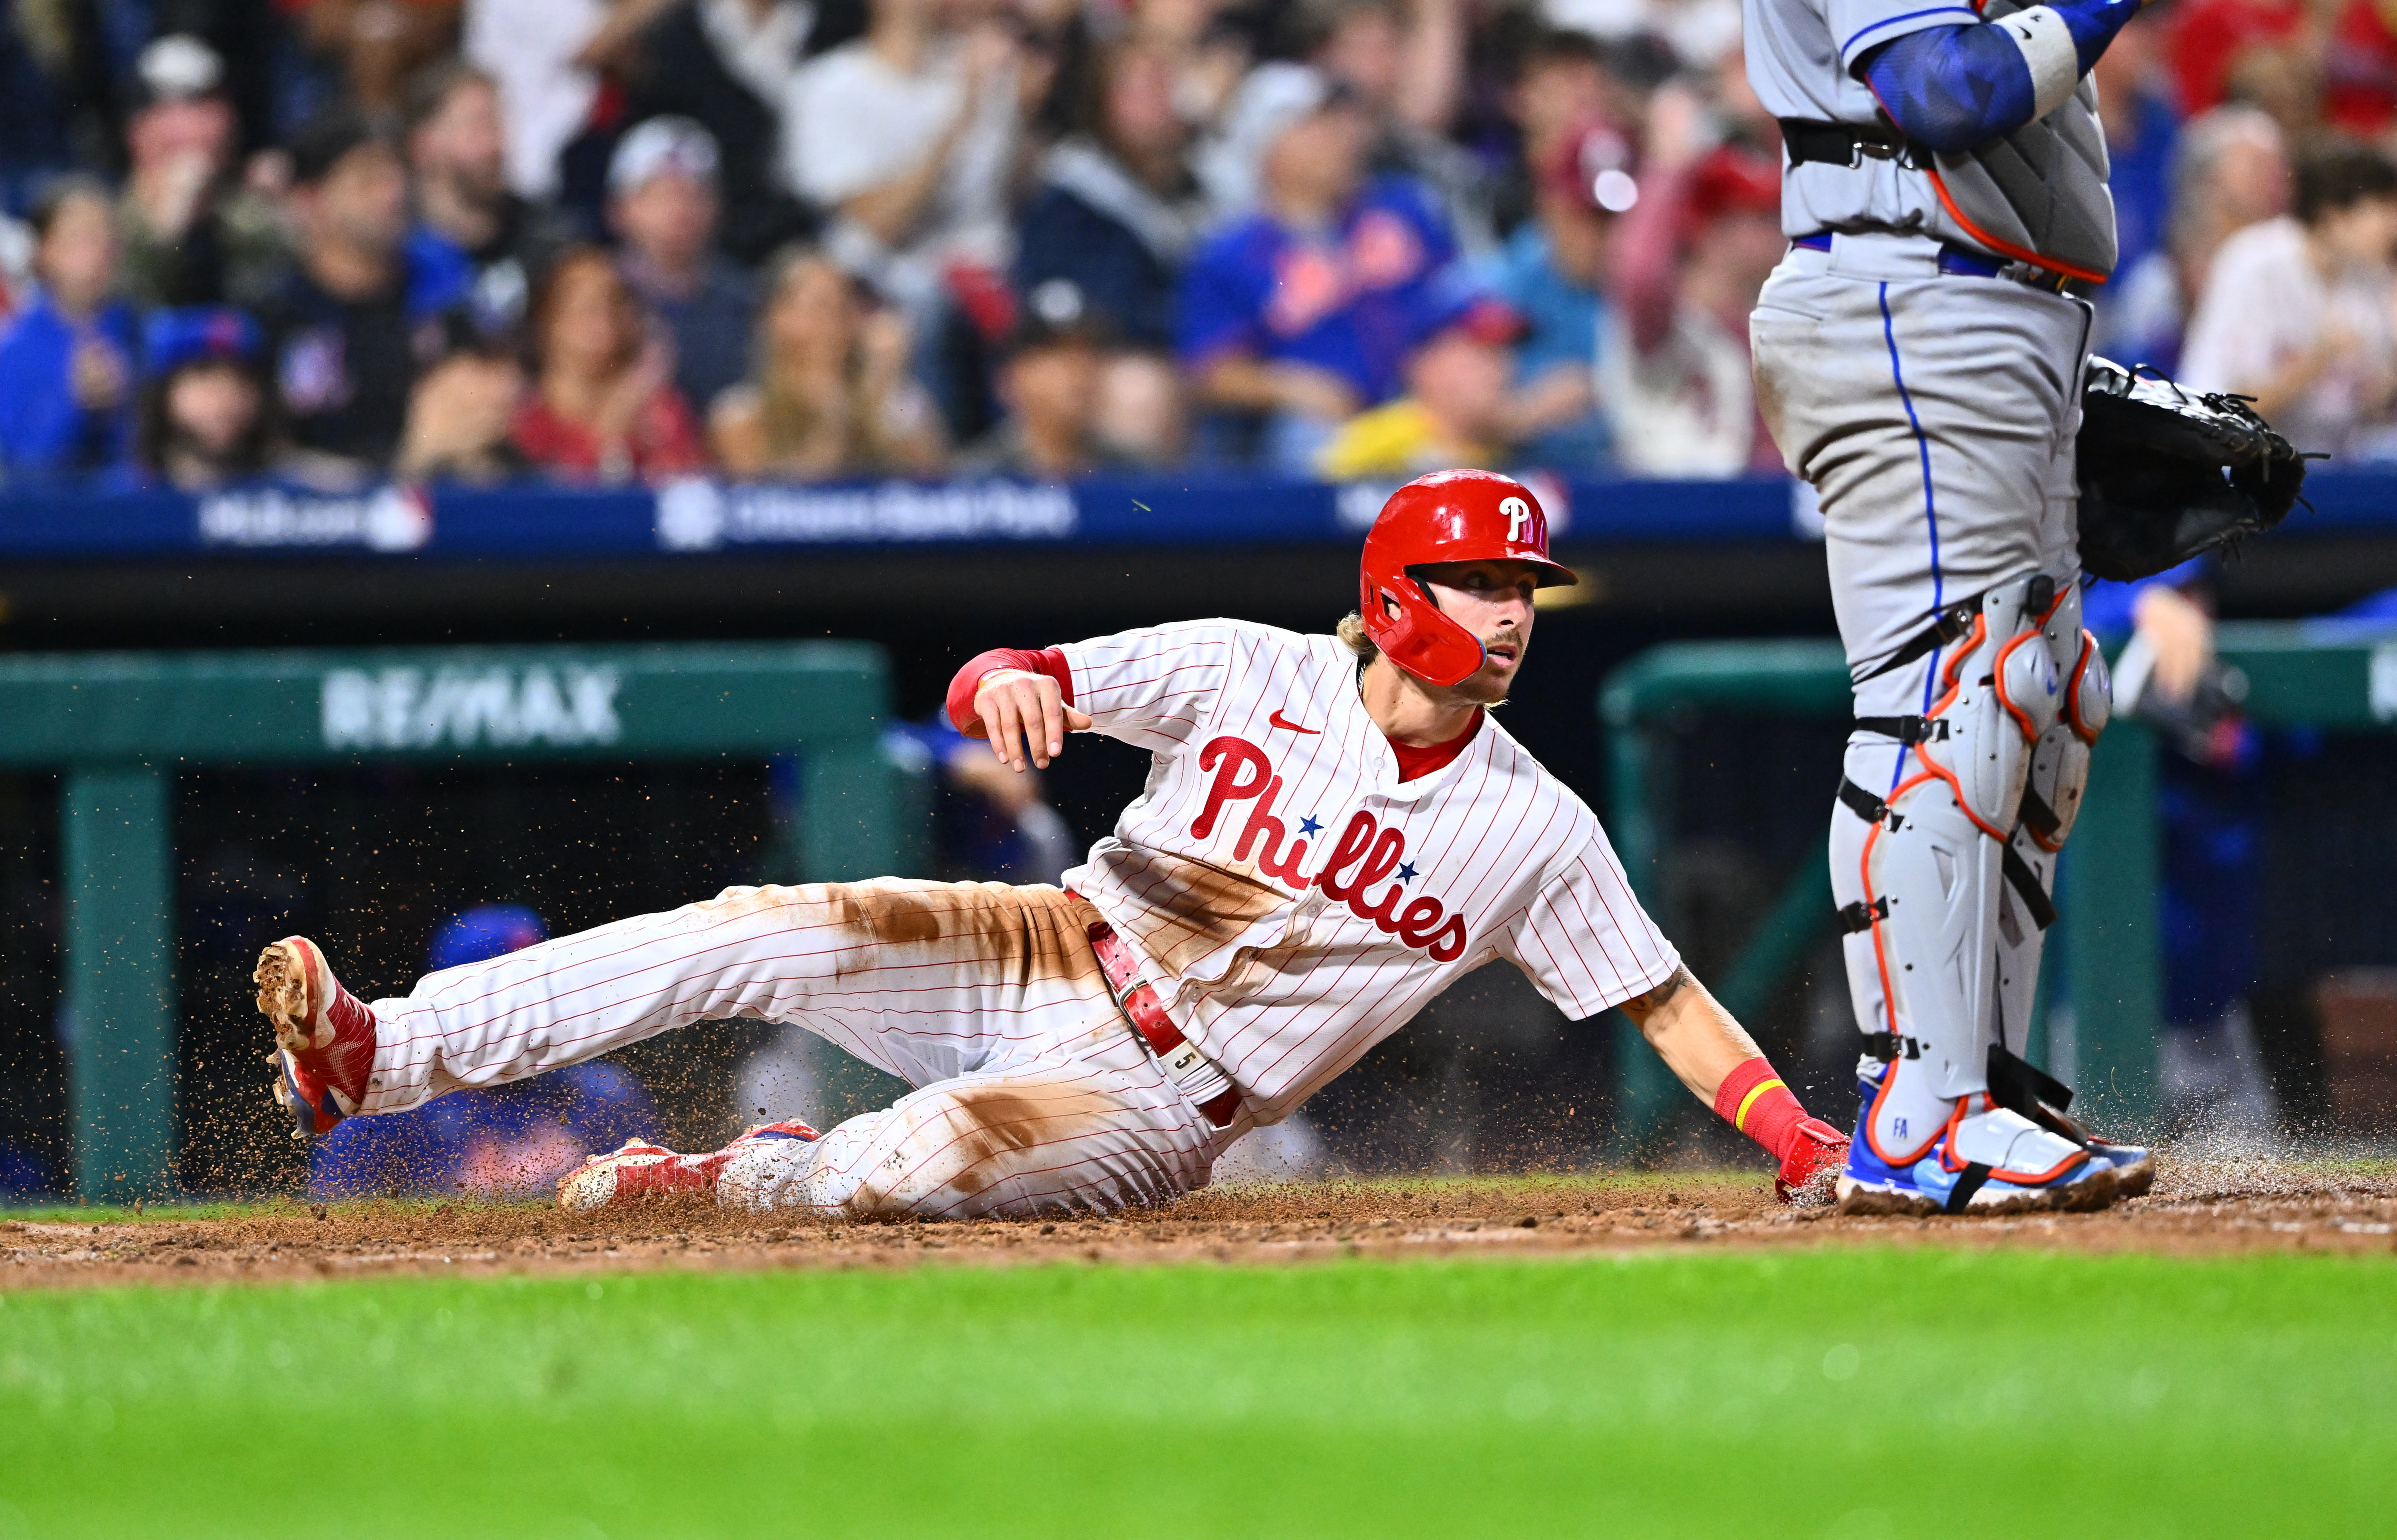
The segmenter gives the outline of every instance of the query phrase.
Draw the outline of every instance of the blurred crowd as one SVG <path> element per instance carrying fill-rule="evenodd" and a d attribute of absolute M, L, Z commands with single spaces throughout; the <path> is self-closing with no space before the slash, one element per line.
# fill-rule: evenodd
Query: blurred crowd
<path fill-rule="evenodd" d="M 1457 462 L 1588 475 L 1721 476 L 1779 469 L 1748 384 L 1746 314 L 1780 252 L 1777 128 L 1745 84 L 1737 0 L 0 0 L 0 464 L 12 486 L 60 478 L 200 491 L 265 476 L 339 486 L 385 476 L 476 481 L 1074 475 L 1192 464 L 1338 478 L 1390 477 Z M 2124 259 L 2096 301 L 2098 350 L 2256 398 L 2305 448 L 2356 461 L 2397 452 L 2397 7 L 2383 0 L 2173 0 L 2131 25 L 2098 68 Z"/>

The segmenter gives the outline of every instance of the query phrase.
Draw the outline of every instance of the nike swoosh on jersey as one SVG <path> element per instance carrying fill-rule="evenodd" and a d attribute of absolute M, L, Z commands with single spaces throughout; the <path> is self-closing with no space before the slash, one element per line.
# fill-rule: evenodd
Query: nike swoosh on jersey
<path fill-rule="evenodd" d="M 1319 735 L 1319 730 L 1307 729 L 1285 718 L 1277 707 L 1268 716 L 1269 726 L 1308 735 Z"/>

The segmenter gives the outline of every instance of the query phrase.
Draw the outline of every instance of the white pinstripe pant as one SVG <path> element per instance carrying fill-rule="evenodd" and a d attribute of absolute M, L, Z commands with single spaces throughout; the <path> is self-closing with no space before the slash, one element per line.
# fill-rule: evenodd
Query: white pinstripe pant
<path fill-rule="evenodd" d="M 422 979 L 408 998 L 374 1001 L 380 1045 L 362 1113 L 398 1112 L 458 1086 L 490 1086 L 590 1059 L 670 1028 L 705 1020 L 750 1018 L 798 1024 L 919 1088 L 886 1110 L 847 1120 L 812 1145 L 771 1140 L 728 1163 L 718 1186 L 725 1202 L 762 1208 L 809 1208 L 850 1217 L 1019 1215 L 1051 1210 L 1114 1211 L 1202 1186 L 1233 1130 L 1216 1131 L 1172 1085 L 1111 999 L 1086 937 L 1097 912 L 1057 888 L 885 879 L 864 883 L 730 889 L 715 900 L 626 919 Z"/>

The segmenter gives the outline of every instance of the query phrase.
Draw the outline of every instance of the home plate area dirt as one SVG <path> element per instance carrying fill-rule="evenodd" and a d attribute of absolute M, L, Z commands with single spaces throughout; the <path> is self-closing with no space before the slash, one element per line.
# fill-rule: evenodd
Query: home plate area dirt
<path fill-rule="evenodd" d="M 1825 1209 L 1784 1209 L 1758 1177 L 1723 1173 L 1495 1177 L 1258 1185 L 1209 1190 L 1164 1207 L 1106 1218 L 848 1224 L 769 1219 L 697 1205 L 653 1205 L 579 1216 L 539 1204 L 265 1201 L 214 1219 L 179 1219 L 171 1209 L 89 1223 L 58 1212 L 0 1222 L 0 1288 L 266 1280 L 415 1273 L 551 1273 L 655 1268 L 779 1268 L 1023 1264 L 1303 1263 L 1346 1257 L 1527 1257 L 1598 1252 L 1870 1244 L 2014 1247 L 2205 1254 L 2260 1251 L 2397 1253 L 2397 1170 L 2385 1163 L 2299 1163 L 2262 1159 L 2161 1160 L 2154 1192 L 2099 1213 L 1928 1220 L 1840 1216 Z"/>

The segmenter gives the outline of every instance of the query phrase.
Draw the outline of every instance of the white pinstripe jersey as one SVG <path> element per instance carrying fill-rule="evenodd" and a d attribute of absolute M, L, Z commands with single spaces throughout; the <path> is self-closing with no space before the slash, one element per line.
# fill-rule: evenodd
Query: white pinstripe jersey
<path fill-rule="evenodd" d="M 1337 639 L 1224 620 L 1137 630 L 1065 647 L 1077 704 L 1103 733 L 1152 751 L 1146 789 L 1066 880 L 1144 954 L 1145 974 L 1185 1033 L 1235 1079 L 1260 1122 L 1281 1118 L 1464 973 L 1499 957 L 1516 963 L 1567 1016 L 1587 1017 L 1665 982 L 1681 959 L 1636 902 L 1597 817 L 1490 718 L 1453 762 L 1409 783 L 1358 692 L 1356 657 Z"/>

